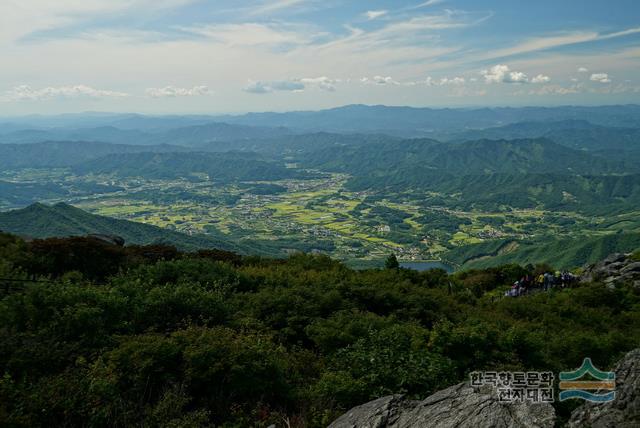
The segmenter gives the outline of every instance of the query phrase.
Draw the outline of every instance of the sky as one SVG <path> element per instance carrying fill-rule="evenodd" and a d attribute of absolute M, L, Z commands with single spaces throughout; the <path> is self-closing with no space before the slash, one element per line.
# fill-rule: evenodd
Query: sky
<path fill-rule="evenodd" d="M 135 112 L 154 114 L 237 113 L 252 111 L 315 110 L 349 104 L 411 105 L 428 107 L 619 104 L 640 103 L 640 0 L 539 0 L 530 2 L 489 0 L 53 0 L 0 0 L 0 116 L 90 111 Z"/>

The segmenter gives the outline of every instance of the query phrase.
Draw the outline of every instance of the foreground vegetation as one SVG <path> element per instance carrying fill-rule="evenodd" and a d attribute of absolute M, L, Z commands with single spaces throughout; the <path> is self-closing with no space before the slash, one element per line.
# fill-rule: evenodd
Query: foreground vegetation
<path fill-rule="evenodd" d="M 387 269 L 356 271 L 324 256 L 293 255 L 287 261 L 247 257 L 221 251 L 180 252 L 167 246 L 119 247 L 88 238 L 50 239 L 28 243 L 9 235 L 0 235 L 0 281 L 4 294 L 0 304 L 0 426 L 220 426 L 229 427 L 281 425 L 322 427 L 349 407 L 386 394 L 402 392 L 419 398 L 464 379 L 471 370 L 563 370 L 575 368 L 588 355 L 598 367 L 608 367 L 624 353 L 640 344 L 640 291 L 628 285 L 612 289 L 596 283 L 514 299 L 501 298 L 506 287 L 526 273 L 550 268 L 512 265 L 448 275 L 443 271 L 414 272 L 389 265 Z M 558 408 L 562 416 L 568 408 Z"/>

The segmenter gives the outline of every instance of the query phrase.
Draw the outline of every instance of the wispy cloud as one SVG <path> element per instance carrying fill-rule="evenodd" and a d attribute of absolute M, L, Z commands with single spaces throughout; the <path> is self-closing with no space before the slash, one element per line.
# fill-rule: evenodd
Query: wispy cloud
<path fill-rule="evenodd" d="M 192 27 L 181 27 L 180 30 L 186 32 L 195 34 L 206 37 L 211 41 L 231 47 L 238 46 L 246 46 L 250 47 L 269 46 L 273 47 L 284 46 L 295 46 L 306 45 L 326 36 L 326 34 L 318 32 L 308 26 L 299 24 L 275 23 L 243 23 L 241 24 L 233 24 L 211 25 Z"/>
<path fill-rule="evenodd" d="M 288 92 L 300 92 L 306 88 L 303 82 L 291 80 L 286 80 L 282 81 L 273 81 L 269 82 L 257 81 L 249 81 L 248 85 L 244 89 L 245 92 L 256 94 L 264 94 L 283 91 Z"/>
<path fill-rule="evenodd" d="M 611 33 L 585 32 L 578 32 L 533 38 L 508 48 L 500 49 L 491 51 L 486 54 L 481 55 L 481 59 L 494 59 L 535 52 L 543 50 L 557 48 L 576 44 L 616 38 L 630 35 L 640 33 L 640 28 L 633 28 Z"/>
<path fill-rule="evenodd" d="M 251 14 L 256 15 L 270 14 L 302 5 L 309 2 L 309 0 L 278 0 L 274 1 L 267 1 L 262 4 L 254 9 Z"/>
<path fill-rule="evenodd" d="M 154 98 L 167 98 L 186 97 L 199 96 L 212 95 L 212 91 L 206 86 L 197 86 L 190 88 L 180 88 L 172 86 L 167 86 L 162 88 L 148 88 L 146 91 L 147 96 Z"/>
<path fill-rule="evenodd" d="M 199 0 L 58 0 L 54 1 L 44 0 L 32 0 L 8 1 L 0 1 L 0 14 L 3 18 L 0 28 L 0 42 L 13 41 L 22 39 L 38 32 L 71 27 L 83 22 L 90 22 L 111 17 L 144 13 L 148 15 L 157 15 L 191 3 L 197 2 Z"/>
<path fill-rule="evenodd" d="M 407 69 L 407 64 L 415 64 L 437 61 L 439 57 L 460 50 L 459 46 L 442 43 L 444 33 L 451 30 L 461 29 L 476 25 L 490 17 L 491 13 L 476 13 L 461 11 L 445 11 L 441 13 L 390 19 L 382 26 L 371 30 L 355 27 L 348 27 L 349 33 L 324 43 L 318 43 L 311 48 L 305 46 L 295 52 L 301 59 L 310 55 L 316 60 L 336 61 L 337 57 L 342 64 L 350 64 L 356 69 L 372 68 L 385 67 L 394 67 Z"/>
<path fill-rule="evenodd" d="M 568 95 L 577 94 L 583 91 L 583 86 L 579 84 L 575 84 L 570 86 L 554 85 L 547 85 L 543 86 L 538 89 L 532 89 L 527 93 L 530 95 L 537 95 L 541 96 L 550 95 Z"/>
<path fill-rule="evenodd" d="M 408 9 L 413 10 L 426 7 L 434 6 L 445 2 L 445 0 L 430 0 L 423 2 L 414 6 L 409 7 Z"/>
<path fill-rule="evenodd" d="M 374 20 L 378 18 L 382 17 L 388 14 L 388 10 L 370 10 L 365 13 L 365 17 L 366 16 L 368 20 Z"/>
<path fill-rule="evenodd" d="M 48 100 L 64 98 L 119 98 L 128 97 L 128 94 L 121 92 L 97 89 L 84 85 L 65 86 L 55 87 L 47 87 L 39 89 L 35 89 L 27 85 L 21 85 L 6 92 L 2 98 L 6 101 L 29 101 Z"/>

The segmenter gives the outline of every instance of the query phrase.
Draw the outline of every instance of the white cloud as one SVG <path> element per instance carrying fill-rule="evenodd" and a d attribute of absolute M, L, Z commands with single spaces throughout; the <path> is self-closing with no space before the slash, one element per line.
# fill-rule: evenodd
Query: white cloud
<path fill-rule="evenodd" d="M 373 10 L 365 12 L 365 16 L 370 20 L 374 20 L 388 14 L 388 10 Z"/>
<path fill-rule="evenodd" d="M 518 71 L 511 71 L 507 65 L 499 64 L 494 66 L 487 70 L 482 70 L 481 74 L 484 76 L 486 83 L 528 83 L 528 78 L 526 74 L 522 72 Z"/>
<path fill-rule="evenodd" d="M 336 84 L 340 80 L 329 78 L 325 76 L 314 78 L 303 78 L 299 81 L 305 85 L 315 86 L 320 89 L 327 91 L 332 92 L 336 90 Z"/>
<path fill-rule="evenodd" d="M 389 85 L 400 85 L 400 83 L 389 76 L 375 76 L 371 78 L 365 77 L 364 76 L 361 80 L 360 78 L 361 83 L 366 84 Z"/>
<path fill-rule="evenodd" d="M 550 77 L 542 74 L 538 74 L 538 75 L 532 78 L 531 81 L 533 83 L 547 83 L 551 81 Z"/>
<path fill-rule="evenodd" d="M 610 83 L 611 81 L 607 73 L 595 73 L 590 76 L 590 80 L 595 82 L 604 83 Z"/>
<path fill-rule="evenodd" d="M 336 89 L 336 84 L 340 82 L 340 80 L 322 76 L 318 77 L 273 81 L 256 81 L 250 80 L 248 84 L 244 89 L 245 92 L 257 94 L 263 94 L 276 92 L 280 91 L 285 92 L 301 92 L 310 87 L 333 93 Z"/>
<path fill-rule="evenodd" d="M 286 81 L 273 81 L 269 82 L 255 81 L 249 81 L 248 85 L 243 89 L 247 92 L 257 94 L 263 94 L 281 91 L 288 92 L 299 92 L 304 90 L 305 86 L 303 82 L 292 80 L 288 80 Z"/>
<path fill-rule="evenodd" d="M 580 73 L 587 73 L 589 70 L 585 67 L 580 67 L 576 70 Z"/>
<path fill-rule="evenodd" d="M 460 86 L 465 84 L 465 79 L 462 77 L 457 77 L 449 78 L 445 77 L 441 79 L 439 83 L 441 86 L 448 85 Z"/>
<path fill-rule="evenodd" d="M 198 96 L 211 95 L 212 93 L 207 86 L 196 86 L 192 88 L 179 88 L 172 86 L 168 86 L 163 88 L 150 88 L 146 90 L 146 94 L 153 98 L 168 98 Z"/>
<path fill-rule="evenodd" d="M 528 78 L 526 74 L 522 72 L 517 71 L 513 71 L 509 73 L 508 73 L 503 80 L 503 82 L 508 83 L 526 83 L 528 82 Z"/>
<path fill-rule="evenodd" d="M 27 85 L 21 85 L 6 92 L 3 99 L 7 101 L 30 101 L 47 100 L 63 98 L 122 98 L 130 95 L 120 92 L 96 89 L 85 85 L 66 86 L 56 87 L 48 87 L 40 89 L 35 89 Z"/>

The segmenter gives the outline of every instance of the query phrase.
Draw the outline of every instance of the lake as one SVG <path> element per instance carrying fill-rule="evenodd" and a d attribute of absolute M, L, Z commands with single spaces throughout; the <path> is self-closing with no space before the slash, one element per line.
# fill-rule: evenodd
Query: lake
<path fill-rule="evenodd" d="M 454 271 L 453 267 L 438 261 L 426 261 L 422 262 L 401 262 L 400 266 L 404 268 L 420 271 L 425 271 L 435 269 L 443 269 L 450 273 Z"/>

